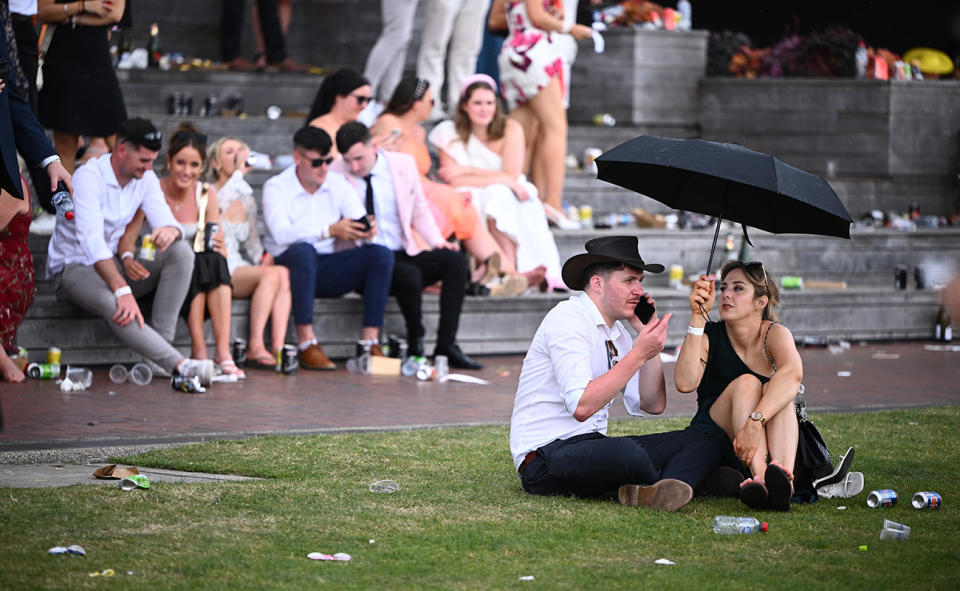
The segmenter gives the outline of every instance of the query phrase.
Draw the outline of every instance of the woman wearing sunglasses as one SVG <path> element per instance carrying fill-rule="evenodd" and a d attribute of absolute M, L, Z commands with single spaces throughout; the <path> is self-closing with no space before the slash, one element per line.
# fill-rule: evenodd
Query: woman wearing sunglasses
<path fill-rule="evenodd" d="M 199 182 L 206 156 L 207 138 L 191 123 L 183 122 L 170 138 L 167 156 L 167 175 L 160 179 L 160 185 L 172 213 L 184 228 L 184 239 L 193 242 L 195 257 L 193 277 L 180 314 L 185 318 L 191 338 L 192 359 L 208 359 L 207 346 L 203 328 L 206 315 L 211 318 L 215 343 L 214 361 L 220 373 L 245 378 L 244 372 L 237 367 L 230 350 L 230 330 L 232 295 L 232 286 L 223 232 L 220 228 L 210 238 L 204 235 L 208 223 L 220 224 L 221 220 L 216 191 L 206 183 Z M 144 221 L 144 213 L 140 209 L 131 221 L 119 243 L 118 252 L 133 252 Z M 135 280 L 146 278 L 147 270 L 130 255 L 122 261 L 127 276 Z"/>
<path fill-rule="evenodd" d="M 714 283 L 703 274 L 692 287 L 689 299 L 691 310 L 690 325 L 677 360 L 674 377 L 676 388 L 681 392 L 698 391 L 698 410 L 689 427 L 706 433 L 722 451 L 727 464 L 750 476 L 741 483 L 739 496 L 750 508 L 789 511 L 793 489 L 793 471 L 797 451 L 798 425 L 794 404 L 803 376 L 802 362 L 790 331 L 779 323 L 773 308 L 779 303 L 779 290 L 760 262 L 729 261 L 721 269 L 720 295 L 715 294 Z M 708 315 L 716 300 L 719 305 L 720 321 L 708 322 Z"/>
<path fill-rule="evenodd" d="M 338 130 L 343 124 L 356 120 L 372 98 L 372 89 L 369 81 L 353 68 L 342 68 L 324 79 L 319 87 L 305 124 L 323 129 L 331 138 L 335 138 Z M 336 158 L 338 155 L 335 144 L 330 155 Z"/>

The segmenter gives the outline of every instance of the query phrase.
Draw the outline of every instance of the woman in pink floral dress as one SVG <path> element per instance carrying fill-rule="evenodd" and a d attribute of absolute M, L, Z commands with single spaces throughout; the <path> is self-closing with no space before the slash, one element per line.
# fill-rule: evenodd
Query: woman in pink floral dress
<path fill-rule="evenodd" d="M 562 16 L 561 3 L 555 0 L 507 0 L 506 8 L 509 33 L 500 53 L 499 60 L 502 93 L 511 112 L 510 116 L 522 124 L 529 144 L 534 142 L 529 169 L 542 197 L 547 217 L 562 227 L 569 223 L 562 211 L 563 184 L 564 180 L 567 136 L 567 121 L 563 101 L 563 90 L 567 82 L 563 78 L 563 68 L 560 48 L 555 41 L 556 33 L 569 33 L 579 40 L 591 37 L 591 28 L 578 24 L 567 26 L 557 15 Z"/>

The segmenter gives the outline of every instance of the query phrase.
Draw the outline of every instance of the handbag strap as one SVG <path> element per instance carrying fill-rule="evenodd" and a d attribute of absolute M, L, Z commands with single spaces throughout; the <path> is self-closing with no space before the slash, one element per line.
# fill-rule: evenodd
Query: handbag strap
<path fill-rule="evenodd" d="M 766 358 L 773 369 L 776 373 L 777 368 L 773 360 L 768 351 L 767 346 L 767 338 L 770 330 L 774 325 L 781 324 L 778 322 L 771 322 L 764 333 L 763 340 L 763 350 Z"/>

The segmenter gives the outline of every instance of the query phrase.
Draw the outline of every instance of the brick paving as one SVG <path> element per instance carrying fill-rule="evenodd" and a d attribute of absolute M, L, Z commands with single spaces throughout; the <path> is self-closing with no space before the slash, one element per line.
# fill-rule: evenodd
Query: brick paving
<path fill-rule="evenodd" d="M 213 437 L 240 437 L 257 433 L 310 433 L 349 430 L 414 428 L 433 425 L 508 424 L 521 360 L 520 356 L 484 356 L 485 370 L 473 374 L 491 381 L 485 386 L 456 383 L 417 382 L 416 378 L 359 376 L 345 372 L 300 372 L 294 376 L 279 376 L 269 372 L 249 370 L 246 382 L 214 385 L 205 395 L 192 395 L 172 391 L 167 380 L 157 378 L 148 387 L 110 383 L 105 367 L 96 368 L 92 388 L 81 393 L 61 393 L 53 382 L 29 380 L 22 384 L 0 383 L 4 425 L 0 433 L 0 450 L 57 448 L 171 440 L 192 441 Z M 810 410 L 828 412 L 960 404 L 960 352 L 925 350 L 923 342 L 858 344 L 838 355 L 823 349 L 801 349 Z M 693 416 L 696 394 L 684 395 L 672 390 L 672 364 L 667 364 L 668 402 L 666 416 Z M 614 417 L 626 416 L 621 404 L 614 404 Z M 837 377 L 842 370 L 851 372 L 850 377 Z"/>

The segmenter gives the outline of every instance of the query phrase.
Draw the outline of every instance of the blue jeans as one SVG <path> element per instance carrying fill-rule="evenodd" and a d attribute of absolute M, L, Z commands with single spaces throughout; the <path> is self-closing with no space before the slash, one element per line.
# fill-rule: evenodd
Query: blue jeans
<path fill-rule="evenodd" d="M 318 254 L 312 245 L 298 241 L 276 258 L 276 262 L 289 268 L 294 321 L 296 325 L 313 324 L 313 306 L 315 298 L 336 298 L 353 291 L 362 292 L 364 302 L 363 327 L 381 327 L 384 322 L 384 310 L 391 283 L 394 259 L 393 252 L 382 246 L 370 244 L 330 254 Z"/>

